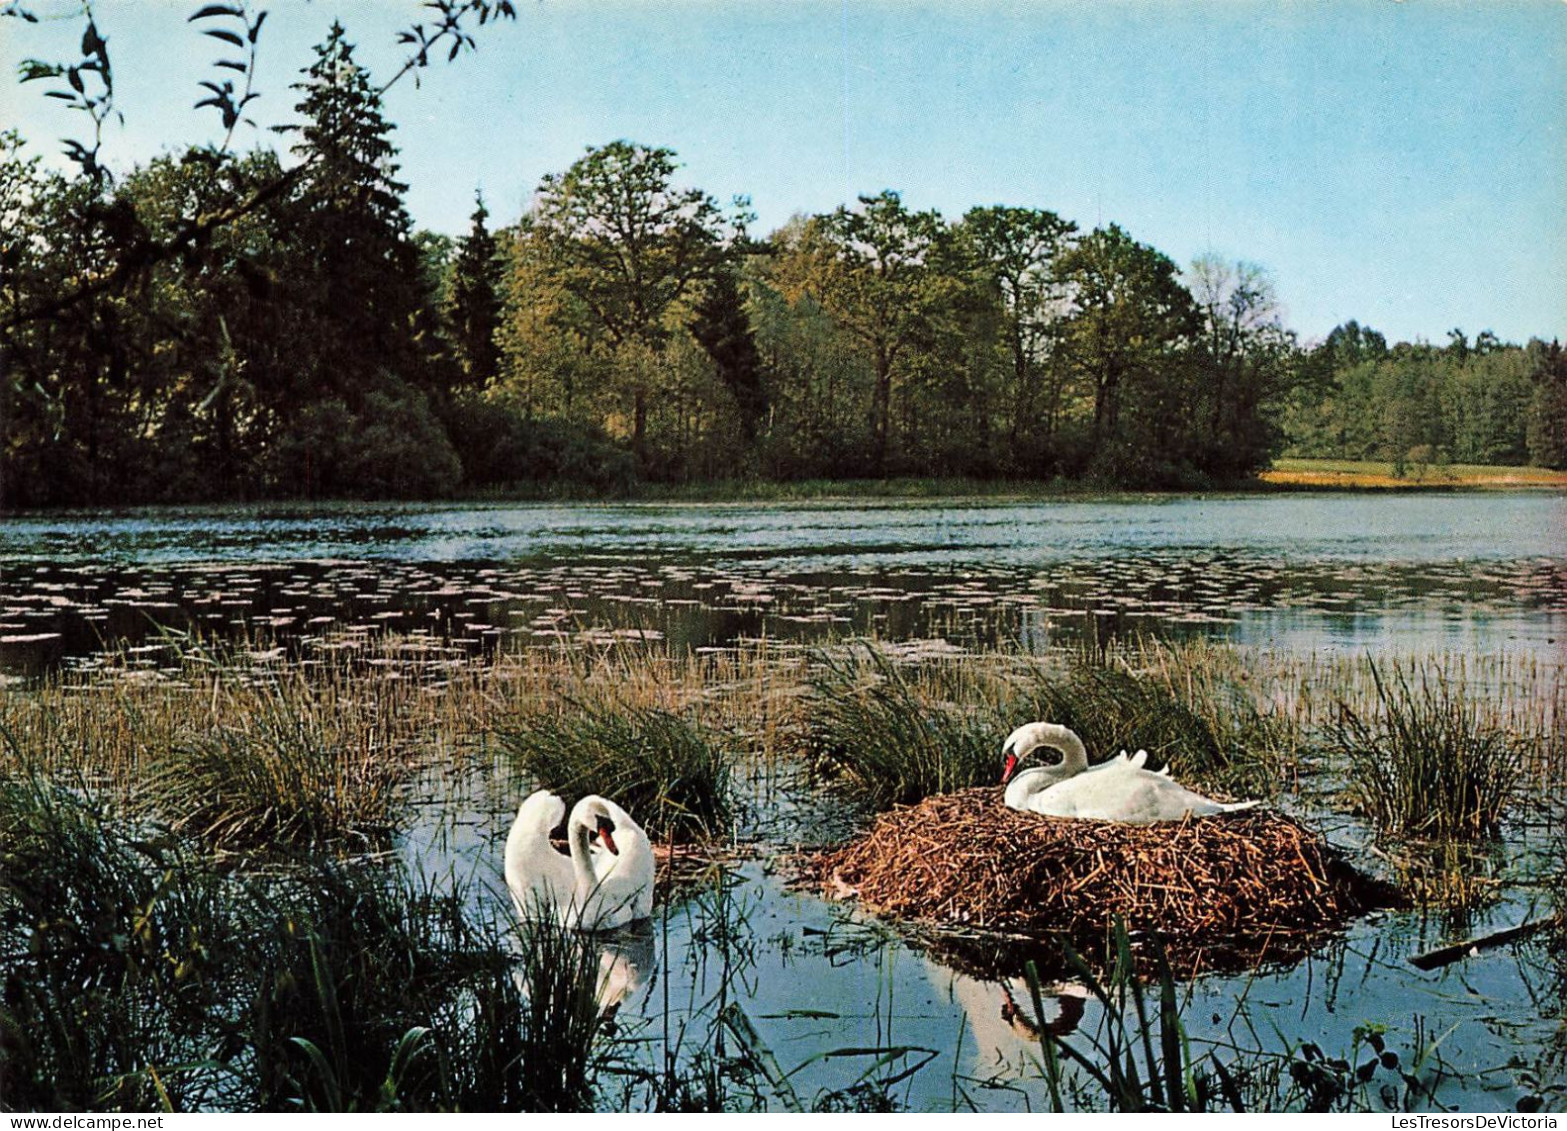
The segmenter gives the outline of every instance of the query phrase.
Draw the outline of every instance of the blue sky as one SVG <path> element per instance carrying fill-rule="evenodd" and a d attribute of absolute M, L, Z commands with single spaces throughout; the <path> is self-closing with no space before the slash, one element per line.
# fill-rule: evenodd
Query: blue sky
<path fill-rule="evenodd" d="M 415 222 L 455 234 L 465 229 L 477 186 L 500 223 L 517 218 L 543 174 L 564 169 L 588 146 L 623 137 L 676 150 L 684 179 L 721 198 L 749 194 L 764 234 L 796 212 L 819 212 L 887 187 L 952 219 L 976 203 L 1047 207 L 1087 228 L 1114 221 L 1183 264 L 1204 251 L 1263 264 L 1274 278 L 1289 324 L 1309 340 L 1353 317 L 1395 338 L 1443 341 L 1449 328 L 1491 329 L 1507 340 L 1567 335 L 1567 1 L 1363 0 L 843 3 L 803 0 L 518 0 L 519 20 L 482 30 L 477 53 L 431 69 L 387 95 Z M 109 162 L 123 168 L 183 141 L 211 139 L 215 123 L 190 111 L 217 45 L 185 24 L 195 0 L 98 3 L 127 121 L 109 134 Z M 336 17 L 375 74 L 390 75 L 399 57 L 394 31 L 419 17 L 413 0 L 274 0 L 262 40 L 260 124 L 288 122 L 296 95 L 287 88 Z M 20 57 L 64 58 L 79 36 L 79 23 L 0 21 L 0 123 L 14 124 L 51 159 L 76 124 L 11 76 Z M 72 10 L 60 0 L 32 0 L 39 15 Z M 265 131 L 240 144 L 276 144 Z"/>

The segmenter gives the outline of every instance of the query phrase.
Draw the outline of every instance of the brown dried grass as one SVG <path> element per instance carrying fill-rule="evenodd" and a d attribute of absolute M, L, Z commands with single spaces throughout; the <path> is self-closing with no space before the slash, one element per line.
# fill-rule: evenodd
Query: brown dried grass
<path fill-rule="evenodd" d="M 1154 932 L 1171 944 L 1194 943 L 1239 946 L 1319 933 L 1395 899 L 1390 888 L 1359 873 L 1323 841 L 1289 817 L 1266 811 L 1146 825 L 1050 818 L 1005 808 L 999 789 L 987 786 L 941 795 L 881 815 L 862 839 L 818 859 L 814 872 L 829 893 L 854 894 L 873 912 L 935 925 L 1033 935 L 1103 936 L 1119 916 L 1132 932 Z"/>

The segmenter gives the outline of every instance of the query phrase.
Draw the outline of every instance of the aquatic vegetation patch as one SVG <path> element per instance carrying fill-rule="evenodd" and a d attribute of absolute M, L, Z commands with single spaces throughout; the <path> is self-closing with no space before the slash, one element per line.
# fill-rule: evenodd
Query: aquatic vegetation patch
<path fill-rule="evenodd" d="M 530 926 L 513 952 L 510 924 L 474 913 L 470 890 L 463 884 L 438 885 L 397 868 L 322 865 L 295 877 L 294 882 L 259 901 L 260 952 L 255 964 L 256 1004 L 240 1021 L 254 1065 L 243 1104 L 265 1110 L 580 1110 L 591 1105 L 601 1019 L 596 1007 L 597 961 L 575 934 L 551 923 Z"/>
<path fill-rule="evenodd" d="M 178 831 L 195 835 L 219 850 L 248 850 L 336 844 L 358 847 L 384 842 L 393 827 L 399 785 L 410 769 L 396 752 L 377 745 L 373 732 L 342 733 L 314 712 L 301 713 L 296 702 L 280 699 L 255 716 L 185 739 L 166 753 L 149 778 L 146 796 L 153 808 Z"/>
<path fill-rule="evenodd" d="M 1102 940 L 1119 917 L 1132 931 L 1157 935 L 1192 970 L 1209 964 L 1220 952 L 1272 953 L 1395 900 L 1395 893 L 1358 872 L 1309 830 L 1282 814 L 1265 811 L 1142 825 L 1043 817 L 1006 808 L 996 788 L 977 788 L 939 796 L 881 815 L 862 838 L 819 859 L 814 871 L 828 892 L 855 894 L 863 904 L 880 914 L 972 929 Z"/>
<path fill-rule="evenodd" d="M 997 780 L 1000 772 L 1000 742 L 1008 729 L 994 707 L 997 693 L 974 663 L 948 660 L 904 666 L 871 648 L 846 656 L 824 655 L 811 683 L 812 704 L 809 719 L 809 748 L 816 770 L 841 782 L 876 807 L 915 803 L 926 797 Z"/>
<path fill-rule="evenodd" d="M 1438 838 L 1477 838 L 1495 835 L 1515 795 L 1524 762 L 1523 744 L 1508 732 L 1486 720 L 1473 696 L 1439 672 L 1424 672 L 1414 687 L 1405 669 L 1395 664 L 1386 678 L 1374 663 L 1371 668 L 1378 700 L 1377 713 L 1361 713 L 1342 703 L 1333 735 L 1334 745 L 1348 761 L 1351 794 L 1357 806 L 1382 830 L 1401 835 Z"/>
<path fill-rule="evenodd" d="M 31 776 L 0 781 L 0 1094 L 8 1110 L 186 1110 L 212 1102 L 221 1074 L 208 1063 L 213 1032 L 205 1025 L 235 993 L 235 916 L 218 875 L 157 829 L 126 829 L 92 799 Z"/>
<path fill-rule="evenodd" d="M 485 913 L 470 884 L 415 878 L 398 865 L 314 860 L 264 872 L 220 873 L 167 831 L 109 818 L 91 799 L 32 780 L 0 783 L 0 1055 L 0 1087 L 7 1108 L 21 1110 L 579 1110 L 593 1105 L 598 1077 L 615 1049 L 597 1000 L 599 956 L 580 936 L 550 923 L 531 927 L 514 951 L 512 924 Z"/>
<path fill-rule="evenodd" d="M 735 798 L 731 780 L 733 756 L 707 730 L 687 718 L 661 709 L 595 704 L 570 704 L 563 714 L 525 713 L 500 727 L 499 740 L 531 780 L 572 800 L 593 792 L 617 802 L 639 822 L 654 840 L 675 842 L 720 837 L 731 831 L 735 817 Z"/>
<path fill-rule="evenodd" d="M 1194 1039 L 1186 1026 L 1173 970 L 1157 940 L 1148 945 L 1153 973 L 1149 974 L 1124 923 L 1117 918 L 1108 941 L 1109 961 L 1099 969 L 1067 945 L 1068 972 L 1079 992 L 1097 1002 L 1103 1016 L 1092 1032 L 1065 1032 L 1025 1021 L 1041 1044 L 1041 1064 L 1053 1111 L 1291 1112 L 1406 1111 L 1434 1103 L 1444 1070 L 1435 1043 L 1428 1041 L 1420 1018 L 1415 1021 L 1414 1048 L 1407 1063 L 1389 1042 L 1385 1025 L 1357 1025 L 1346 1056 L 1330 1057 L 1317 1044 L 1279 1036 L 1279 1047 L 1239 1047 L 1231 1036 L 1218 1041 Z M 1024 970 L 1036 1018 L 1043 1015 L 1044 986 L 1032 962 Z M 1257 1032 L 1242 1000 L 1231 1023 L 1231 1031 Z"/>

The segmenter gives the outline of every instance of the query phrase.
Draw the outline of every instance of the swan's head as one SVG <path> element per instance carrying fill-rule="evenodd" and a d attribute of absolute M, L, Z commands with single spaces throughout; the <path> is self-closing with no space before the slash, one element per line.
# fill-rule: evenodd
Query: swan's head
<path fill-rule="evenodd" d="M 1003 764 L 1001 783 L 1006 784 L 1026 757 L 1039 747 L 1046 746 L 1062 751 L 1062 760 L 1059 767 L 1068 777 L 1086 767 L 1086 750 L 1078 736 L 1066 726 L 1045 722 L 1034 722 L 1019 727 L 1010 734 L 1003 745 Z"/>
<path fill-rule="evenodd" d="M 595 795 L 582 799 L 574 809 L 572 815 L 573 823 L 587 829 L 589 840 L 598 839 L 608 851 L 618 856 L 620 851 L 614 840 L 614 834 L 618 827 L 612 805 L 604 799 Z"/>

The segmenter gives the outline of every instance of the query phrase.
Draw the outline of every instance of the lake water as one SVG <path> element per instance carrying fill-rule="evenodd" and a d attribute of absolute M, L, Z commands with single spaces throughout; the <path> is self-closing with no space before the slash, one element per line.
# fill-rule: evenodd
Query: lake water
<path fill-rule="evenodd" d="M 741 638 L 943 640 L 960 647 L 1013 641 L 1039 651 L 1092 634 L 1200 635 L 1287 652 L 1392 655 L 1437 651 L 1562 663 L 1567 617 L 1567 497 L 1555 493 L 1305 495 L 1021 503 L 987 501 L 809 505 L 350 506 L 23 516 L 0 520 L 0 674 L 21 680 L 58 665 L 88 665 L 103 646 L 143 646 L 155 667 L 159 626 L 275 639 L 304 651 L 337 633 L 423 632 L 460 655 L 563 639 L 663 639 L 677 647 L 721 647 Z M 765 855 L 735 870 L 729 885 L 695 892 L 662 909 L 650 934 L 608 945 L 603 965 L 620 980 L 625 1024 L 711 1026 L 726 1003 L 744 1009 L 806 1105 L 830 1091 L 852 1103 L 854 1085 L 930 1061 L 886 1091 L 910 1108 L 1015 1110 L 1045 1105 L 1027 992 L 1016 979 L 972 978 L 849 909 L 789 888 Z M 1439 1103 L 1504 1110 L 1530 1090 L 1567 1103 L 1562 975 L 1538 946 L 1504 947 L 1431 974 L 1409 967 L 1406 956 L 1450 938 L 1441 917 L 1391 912 L 1360 922 L 1311 960 L 1240 977 L 1211 975 L 1190 982 L 1184 1018 L 1196 1038 L 1274 1049 L 1308 1038 L 1332 1055 L 1349 1052 L 1357 1025 L 1384 1023 L 1407 1068 L 1432 1041 L 1451 1075 L 1426 1073 Z M 401 850 L 422 868 L 488 876 L 499 891 L 498 851 L 515 808 L 515 782 L 488 782 L 424 806 Z M 1476 931 L 1525 919 L 1542 897 L 1526 883 L 1515 884 L 1463 928 Z M 835 1051 L 896 1046 L 908 1049 L 889 1063 Z M 1344 844 L 1364 839 L 1364 830 L 1342 819 L 1332 832 Z M 1046 1013 L 1073 1015 L 1072 991 L 1063 986 Z M 787 827 L 771 830 L 768 853 L 799 841 Z M 829 805 L 800 791 L 788 805 Z M 1379 1070 L 1370 1093 L 1399 1079 Z"/>
<path fill-rule="evenodd" d="M 806 640 L 860 633 L 891 641 L 940 636 L 961 644 L 1017 641 L 1038 650 L 1085 634 L 1198 634 L 1297 651 L 1445 649 L 1487 653 L 1550 653 L 1567 634 L 1567 500 L 1559 493 L 1518 494 L 1252 496 L 1119 502 L 816 505 L 340 506 L 320 509 L 188 510 L 9 518 L 0 524 L 0 671 L 26 671 L 96 651 L 106 639 L 138 644 L 165 627 L 306 641 L 334 630 L 433 632 L 474 650 L 590 629 L 695 647 L 726 645 L 743 636 Z"/>

